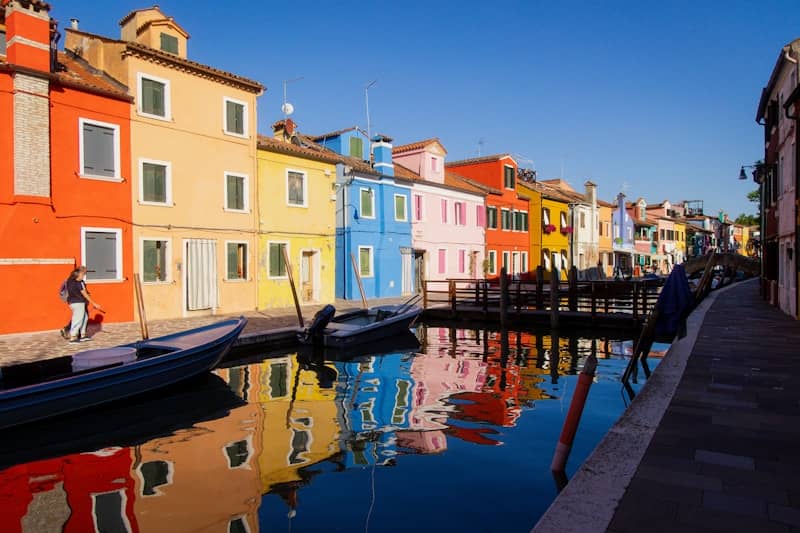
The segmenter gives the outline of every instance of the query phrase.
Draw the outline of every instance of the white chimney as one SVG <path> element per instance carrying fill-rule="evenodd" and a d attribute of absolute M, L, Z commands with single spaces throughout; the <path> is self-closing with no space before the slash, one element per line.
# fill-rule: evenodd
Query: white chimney
<path fill-rule="evenodd" d="M 79 19 L 75 18 L 71 18 L 70 21 L 70 25 L 71 29 L 78 30 L 79 28 Z"/>

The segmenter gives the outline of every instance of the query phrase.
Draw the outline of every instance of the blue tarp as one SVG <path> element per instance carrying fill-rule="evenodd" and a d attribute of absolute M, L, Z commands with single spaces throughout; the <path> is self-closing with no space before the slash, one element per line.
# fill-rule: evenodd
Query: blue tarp
<path fill-rule="evenodd" d="M 677 334 L 682 322 L 689 312 L 694 302 L 683 265 L 676 265 L 673 269 L 663 287 L 656 304 L 659 314 L 655 327 L 656 336 L 666 336 L 673 337 Z"/>

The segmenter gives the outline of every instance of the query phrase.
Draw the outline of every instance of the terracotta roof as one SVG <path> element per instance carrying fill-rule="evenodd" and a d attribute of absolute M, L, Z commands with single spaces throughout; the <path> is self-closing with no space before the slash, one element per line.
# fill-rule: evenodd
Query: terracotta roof
<path fill-rule="evenodd" d="M 432 138 L 404 145 L 394 146 L 392 151 L 396 154 L 411 151 L 418 150 L 435 143 L 439 144 L 446 153 L 446 150 L 438 138 Z"/>
<path fill-rule="evenodd" d="M 50 4 L 41 0 L 18 0 L 23 7 L 27 8 L 28 6 L 32 6 L 36 9 L 43 9 L 49 12 L 51 8 Z M 5 7 L 11 0 L 3 0 L 0 2 L 0 6 Z"/>
<path fill-rule="evenodd" d="M 468 185 L 476 189 L 484 192 L 485 194 L 502 195 L 504 191 L 497 189 L 463 176 L 457 174 L 446 170 L 445 176 L 450 175 L 456 177 Z"/>
<path fill-rule="evenodd" d="M 496 154 L 479 157 L 468 159 L 448 162 L 445 167 L 455 166 L 459 166 L 487 162 L 497 161 L 505 158 L 514 159 L 511 155 L 507 153 L 502 154 Z"/>
<path fill-rule="evenodd" d="M 366 136 L 367 134 L 357 126 L 351 127 L 335 131 L 320 135 L 308 137 L 313 141 L 318 142 L 322 140 L 331 138 L 336 137 L 342 134 L 350 131 L 357 130 Z"/>
<path fill-rule="evenodd" d="M 576 192 L 574 188 L 565 180 L 562 178 L 555 178 L 553 179 L 543 180 L 539 180 L 539 184 L 540 183 L 546 184 L 568 192 Z"/>
<path fill-rule="evenodd" d="M 154 9 L 158 11 L 163 14 L 160 10 L 159 5 L 155 4 L 153 6 L 139 9 L 131 11 L 118 22 L 118 25 L 122 26 L 131 19 L 138 13 L 145 11 L 148 11 Z"/>
<path fill-rule="evenodd" d="M 335 164 L 339 162 L 341 158 L 336 154 L 317 145 L 298 145 L 291 142 L 283 141 L 270 137 L 262 135 L 258 135 L 257 140 L 257 145 L 259 149 L 275 152 L 278 152 Z"/>
<path fill-rule="evenodd" d="M 102 94 L 122 100 L 131 101 L 132 97 L 127 93 L 127 87 L 123 86 L 101 71 L 94 69 L 82 59 L 68 52 L 58 52 L 58 61 L 66 70 L 55 73 L 53 77 L 59 83 L 81 89 Z"/>
<path fill-rule="evenodd" d="M 154 25 L 165 24 L 169 24 L 175 27 L 187 40 L 190 36 L 186 30 L 179 25 L 170 17 L 166 18 L 147 21 L 136 29 L 137 36 L 144 32 L 149 26 Z"/>
<path fill-rule="evenodd" d="M 502 194 L 502 192 L 487 186 L 472 181 L 467 178 L 446 170 L 444 181 L 445 184 L 474 194 L 478 194 L 484 196 L 488 194 Z"/>
<path fill-rule="evenodd" d="M 617 204 L 616 204 L 599 199 L 597 201 L 598 206 L 613 208 L 617 208 Z"/>

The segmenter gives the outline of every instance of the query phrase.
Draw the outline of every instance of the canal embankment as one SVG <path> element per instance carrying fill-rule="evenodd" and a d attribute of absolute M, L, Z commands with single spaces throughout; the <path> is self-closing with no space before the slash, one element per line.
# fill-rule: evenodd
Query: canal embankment
<path fill-rule="evenodd" d="M 800 493 L 795 482 L 800 471 L 800 453 L 796 445 L 800 429 L 800 324 L 759 299 L 757 280 L 749 280 L 712 292 L 687 319 L 687 336 L 674 341 L 668 353 L 622 417 L 613 426 L 534 527 L 533 532 L 612 532 L 711 530 L 742 531 L 789 531 L 800 526 Z"/>

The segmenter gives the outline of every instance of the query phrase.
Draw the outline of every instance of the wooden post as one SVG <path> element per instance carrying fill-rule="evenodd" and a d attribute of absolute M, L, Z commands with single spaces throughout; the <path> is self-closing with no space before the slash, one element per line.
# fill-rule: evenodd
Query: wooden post
<path fill-rule="evenodd" d="M 305 325 L 294 281 L 291 264 L 286 246 L 282 246 L 283 255 L 294 302 L 299 324 L 302 329 Z"/>
<path fill-rule="evenodd" d="M 638 295 L 640 287 L 640 282 L 633 282 L 633 301 L 632 306 L 634 319 L 638 319 L 639 312 L 638 303 Z"/>
<path fill-rule="evenodd" d="M 452 315 L 455 316 L 456 312 L 456 295 L 455 280 L 451 279 L 448 282 L 448 298 L 450 302 L 451 310 Z"/>
<path fill-rule="evenodd" d="M 134 274 L 134 281 L 135 293 L 139 318 L 141 334 L 143 340 L 149 339 L 149 334 L 147 326 L 143 296 L 141 285 L 140 275 L 137 273 Z"/>
<path fill-rule="evenodd" d="M 488 288 L 489 284 L 487 279 L 483 279 L 483 311 L 485 316 L 488 315 Z"/>
<path fill-rule="evenodd" d="M 559 304 L 560 300 L 559 287 L 559 280 L 560 274 L 557 268 L 554 267 L 551 271 L 550 290 L 550 321 L 552 329 L 557 329 L 559 320 Z"/>
<path fill-rule="evenodd" d="M 521 310 L 521 299 L 522 301 L 521 292 L 521 280 L 517 280 L 516 301 L 516 309 L 517 317 L 519 317 Z"/>
<path fill-rule="evenodd" d="M 352 265 L 353 266 L 362 301 L 362 305 L 364 309 L 368 308 L 367 300 L 365 294 L 357 263 L 354 254 L 351 252 L 350 256 Z"/>
<path fill-rule="evenodd" d="M 537 266 L 536 273 L 536 307 L 539 311 L 544 309 L 543 294 L 544 277 L 545 273 L 544 267 L 540 265 L 541 266 Z"/>
<path fill-rule="evenodd" d="M 592 322 L 594 323 L 596 319 L 597 306 L 596 293 L 596 283 L 591 281 L 591 314 Z"/>
<path fill-rule="evenodd" d="M 570 311 L 577 311 L 577 268 L 573 265 L 568 272 L 568 307 Z"/>
<path fill-rule="evenodd" d="M 423 309 L 427 309 L 428 305 L 428 303 L 427 280 L 423 280 L 422 285 L 422 287 Z"/>
<path fill-rule="evenodd" d="M 500 325 L 501 329 L 505 329 L 507 326 L 507 312 L 509 297 L 507 272 L 505 267 L 502 267 L 500 274 L 500 308 L 499 312 L 500 318 Z"/>

